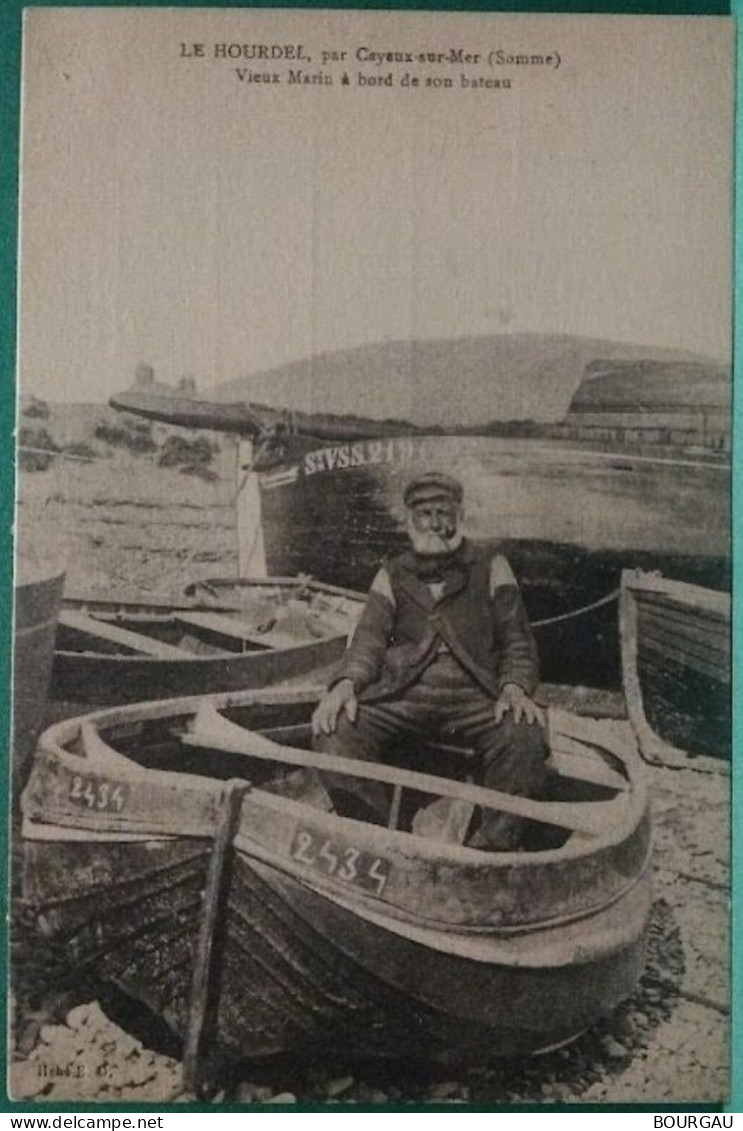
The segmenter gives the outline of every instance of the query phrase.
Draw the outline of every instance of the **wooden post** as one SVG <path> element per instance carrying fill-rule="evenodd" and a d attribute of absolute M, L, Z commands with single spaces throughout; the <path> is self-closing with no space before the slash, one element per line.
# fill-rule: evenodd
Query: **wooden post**
<path fill-rule="evenodd" d="M 250 789 L 250 783 L 233 779 L 227 783 L 222 796 L 212 852 L 208 868 L 203 900 L 203 909 L 195 953 L 189 1003 L 189 1009 L 184 1052 L 183 1085 L 186 1092 L 197 1096 L 201 1083 L 201 1048 L 204 1026 L 213 990 L 213 945 L 219 910 L 222 903 L 224 874 L 231 842 L 235 834 L 245 793 Z"/>
<path fill-rule="evenodd" d="M 399 818 L 402 795 L 402 786 L 396 784 L 393 788 L 393 793 L 388 822 L 388 828 L 392 829 L 396 829 L 398 824 Z"/>
<path fill-rule="evenodd" d="M 238 578 L 262 578 L 267 576 L 267 572 L 261 503 L 258 475 L 252 468 L 254 456 L 254 446 L 252 440 L 241 438 L 238 443 L 237 466 L 237 490 L 236 503 L 238 558 Z"/>

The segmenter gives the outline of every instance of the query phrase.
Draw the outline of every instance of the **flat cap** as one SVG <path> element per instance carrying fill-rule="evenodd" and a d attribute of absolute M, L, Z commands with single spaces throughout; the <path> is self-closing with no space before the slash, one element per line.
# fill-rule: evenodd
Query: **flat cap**
<path fill-rule="evenodd" d="M 433 471 L 416 476 L 409 481 L 404 490 L 403 497 L 404 504 L 409 507 L 437 499 L 445 499 L 461 505 L 464 495 L 462 484 L 454 478 L 443 473 Z"/>

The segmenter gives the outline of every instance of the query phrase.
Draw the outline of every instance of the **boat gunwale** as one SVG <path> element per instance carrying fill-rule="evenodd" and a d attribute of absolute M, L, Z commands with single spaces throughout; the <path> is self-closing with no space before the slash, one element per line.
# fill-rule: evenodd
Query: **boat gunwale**
<path fill-rule="evenodd" d="M 281 588 L 304 590 L 344 597 L 363 605 L 367 595 L 356 590 L 323 582 L 311 576 L 295 575 L 271 575 L 266 577 L 247 578 L 243 577 L 217 577 L 201 578 L 189 583 L 184 591 L 187 597 L 189 592 L 201 585 L 230 586 L 237 590 Z M 150 609 L 193 611 L 202 609 L 220 611 L 212 605 L 195 605 L 184 598 L 183 594 L 140 599 L 134 594 L 117 597 L 91 595 L 65 591 L 63 595 L 63 605 L 68 601 L 75 604 L 109 604 L 116 607 L 133 606 Z M 225 604 L 223 611 L 235 611 L 233 606 Z"/>
<path fill-rule="evenodd" d="M 166 666 L 190 665 L 195 662 L 213 664 L 247 663 L 261 656 L 279 656 L 285 653 L 299 654 L 308 653 L 346 640 L 347 633 L 340 632 L 333 635 L 319 637 L 310 641 L 303 641 L 280 648 L 267 647 L 246 652 L 230 652 L 226 650 L 217 654 L 195 654 L 178 657 L 159 657 L 148 655 L 129 655 L 122 653 L 105 653 L 87 650 L 83 651 L 64 649 L 55 649 L 54 656 L 64 658 L 65 662 L 75 663 L 79 661 L 109 663 Z"/>
<path fill-rule="evenodd" d="M 274 585 L 278 587 L 295 588 L 302 590 L 310 589 L 314 592 L 329 593 L 334 596 L 344 596 L 362 605 L 366 602 L 366 594 L 346 587 L 338 586 L 320 581 L 311 576 L 272 575 L 264 578 L 246 578 L 242 577 L 230 578 L 210 578 L 200 579 L 189 584 L 187 591 L 200 585 L 231 586 L 239 590 L 249 588 L 269 588 Z"/>
<path fill-rule="evenodd" d="M 732 599 L 730 593 L 722 590 L 715 590 L 691 583 L 669 578 L 657 572 L 638 569 L 623 569 L 620 581 L 621 587 L 635 593 L 645 593 L 667 598 L 685 607 L 729 619 L 731 614 Z"/>

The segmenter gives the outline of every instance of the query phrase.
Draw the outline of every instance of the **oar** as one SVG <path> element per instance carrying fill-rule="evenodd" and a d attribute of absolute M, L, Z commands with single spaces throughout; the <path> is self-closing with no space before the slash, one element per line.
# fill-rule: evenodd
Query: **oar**
<path fill-rule="evenodd" d="M 627 807 L 626 794 L 607 802 L 543 802 L 474 785 L 378 763 L 371 763 L 280 745 L 261 735 L 247 730 L 227 720 L 210 704 L 201 704 L 188 732 L 182 736 L 182 741 L 189 745 L 286 764 L 303 766 L 344 776 L 372 780 L 429 794 L 461 799 L 482 807 L 510 813 L 520 817 L 570 830 L 587 836 L 607 838 L 618 827 Z"/>

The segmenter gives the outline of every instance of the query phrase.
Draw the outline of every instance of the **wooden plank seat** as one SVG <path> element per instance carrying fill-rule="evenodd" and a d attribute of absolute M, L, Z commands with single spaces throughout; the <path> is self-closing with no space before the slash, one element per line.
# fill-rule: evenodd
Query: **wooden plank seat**
<path fill-rule="evenodd" d="M 528 798 L 378 763 L 356 762 L 337 756 L 279 745 L 258 733 L 245 730 L 222 716 L 214 706 L 204 702 L 193 719 L 189 731 L 180 738 L 184 744 L 341 774 L 352 777 L 372 779 L 392 785 L 457 799 L 488 808 L 492 808 L 592 837 L 609 835 L 623 820 L 628 794 L 621 791 L 613 800 L 579 805 L 553 801 L 537 802 Z"/>
<path fill-rule="evenodd" d="M 186 627 L 221 636 L 228 639 L 237 640 L 271 650 L 279 650 L 296 647 L 301 642 L 296 636 L 272 630 L 260 633 L 255 631 L 254 627 L 234 616 L 222 613 L 198 612 L 179 612 L 176 616 L 176 622 Z"/>
<path fill-rule="evenodd" d="M 574 737 L 561 733 L 559 726 L 553 723 L 554 715 L 551 711 L 548 716 L 551 723 L 549 738 L 550 752 L 547 765 L 561 776 L 597 785 L 620 792 L 630 792 L 630 783 L 626 778 L 606 763 L 595 749 L 589 750 Z M 291 745 L 308 745 L 311 735 L 311 726 L 309 721 L 295 724 L 270 727 L 264 734 L 275 742 Z M 431 750 L 462 757 L 469 776 L 473 772 L 477 759 L 476 751 L 471 747 L 434 740 L 427 743 Z"/>
<path fill-rule="evenodd" d="M 91 639 L 114 645 L 121 653 L 153 657 L 159 659 L 192 659 L 192 654 L 182 649 L 104 620 L 100 620 L 84 613 L 72 610 L 62 610 L 59 617 L 59 624 L 64 627 Z"/>
<path fill-rule="evenodd" d="M 619 793 L 628 793 L 630 789 L 629 781 L 604 761 L 596 749 L 588 750 L 574 738 L 562 733 L 554 715 L 550 711 L 550 754 L 547 764 L 550 769 L 562 777 L 611 789 Z M 417 834 L 452 843 L 463 843 L 474 809 L 474 803 L 457 798 L 439 798 L 420 809 L 413 820 L 412 829 Z M 312 732 L 308 722 L 271 728 L 265 735 L 275 742 L 306 745 Z M 477 755 L 474 748 L 432 740 L 430 750 L 461 757 L 464 764 L 467 783 L 472 784 Z M 402 798 L 402 785 L 397 783 L 392 786 L 392 796 L 388 827 L 398 828 Z"/>

